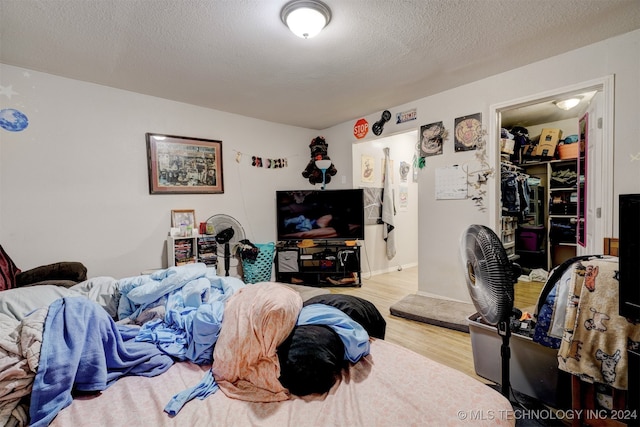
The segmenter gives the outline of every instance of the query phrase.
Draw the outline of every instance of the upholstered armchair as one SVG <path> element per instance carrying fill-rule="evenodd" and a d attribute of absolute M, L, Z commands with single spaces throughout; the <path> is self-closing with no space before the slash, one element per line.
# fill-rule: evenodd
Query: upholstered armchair
<path fill-rule="evenodd" d="M 17 287 L 40 285 L 44 284 L 70 287 L 87 279 L 87 268 L 80 262 L 59 262 L 47 265 L 36 267 L 22 272 L 15 264 L 0 245 L 0 291 Z"/>

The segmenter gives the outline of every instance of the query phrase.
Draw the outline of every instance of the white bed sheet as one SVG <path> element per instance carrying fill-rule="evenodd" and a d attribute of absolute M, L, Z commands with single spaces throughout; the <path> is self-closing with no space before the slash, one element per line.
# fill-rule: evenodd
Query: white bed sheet
<path fill-rule="evenodd" d="M 189 363 L 178 363 L 157 378 L 125 377 L 97 396 L 76 398 L 72 404 L 60 412 L 51 425 L 56 427 L 79 426 L 193 426 L 208 425 L 237 427 L 256 426 L 292 427 L 319 426 L 447 426 L 470 425 L 513 426 L 512 405 L 501 394 L 473 378 L 397 345 L 381 340 L 372 339 L 371 354 L 350 367 L 327 394 L 302 398 L 294 397 L 288 401 L 272 403 L 253 403 L 228 398 L 220 391 L 203 400 L 196 399 L 186 404 L 174 418 L 162 411 L 172 396 L 196 384 L 201 380 L 208 368 Z"/>

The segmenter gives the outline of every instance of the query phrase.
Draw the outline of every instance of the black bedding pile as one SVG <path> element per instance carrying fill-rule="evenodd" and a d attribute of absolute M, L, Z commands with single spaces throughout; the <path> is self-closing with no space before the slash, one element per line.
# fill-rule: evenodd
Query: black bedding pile
<path fill-rule="evenodd" d="M 372 302 L 355 296 L 338 294 L 325 294 L 313 297 L 304 302 L 303 306 L 307 306 L 313 304 L 325 304 L 339 309 L 361 325 L 366 330 L 370 337 L 384 339 L 386 330 L 386 322 L 381 314 Z"/>
<path fill-rule="evenodd" d="M 296 326 L 285 342 L 278 347 L 278 354 L 281 370 L 280 383 L 293 394 L 301 396 L 317 393 L 323 393 L 329 390 L 335 383 L 342 369 L 346 364 L 344 357 L 344 345 L 339 337 L 331 328 L 321 325 L 302 325 Z"/>
<path fill-rule="evenodd" d="M 289 336 L 278 348 L 278 356 L 281 370 L 280 383 L 294 395 L 303 396 L 316 393 L 321 394 L 327 392 L 334 385 L 346 364 L 344 357 L 345 349 L 340 337 L 329 327 L 321 325 L 297 325 Z M 314 297 L 305 302 L 304 306 L 315 304 L 324 304 L 337 308 L 346 314 L 363 327 L 371 337 L 384 339 L 386 328 L 386 322 L 379 311 L 371 302 L 355 296 L 335 294 L 327 294 Z"/>

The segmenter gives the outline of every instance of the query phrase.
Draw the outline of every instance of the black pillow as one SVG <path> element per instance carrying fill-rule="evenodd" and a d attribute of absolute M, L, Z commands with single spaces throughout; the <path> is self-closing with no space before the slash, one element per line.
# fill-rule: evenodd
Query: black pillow
<path fill-rule="evenodd" d="M 330 327 L 322 325 L 303 325 L 295 326 L 291 334 L 277 349 L 281 373 L 279 381 L 285 387 L 294 395 L 303 396 L 315 393 L 321 394 L 329 391 L 336 381 L 346 363 L 344 359 L 345 349 L 341 339 Z"/>
<path fill-rule="evenodd" d="M 334 294 L 323 294 L 311 298 L 304 302 L 303 306 L 314 304 L 325 304 L 339 309 L 358 323 L 366 330 L 370 337 L 384 339 L 386 328 L 386 321 L 374 304 L 366 300 L 352 295 Z"/>

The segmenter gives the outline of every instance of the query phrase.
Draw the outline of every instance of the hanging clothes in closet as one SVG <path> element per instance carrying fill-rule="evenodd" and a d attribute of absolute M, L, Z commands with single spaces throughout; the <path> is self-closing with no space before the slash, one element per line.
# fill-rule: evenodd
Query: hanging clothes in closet
<path fill-rule="evenodd" d="M 519 221 L 523 221 L 525 216 L 529 214 L 530 193 L 530 188 L 528 183 L 529 175 L 521 172 L 518 166 L 503 163 L 501 166 L 501 190 L 502 216 L 517 216 Z"/>

